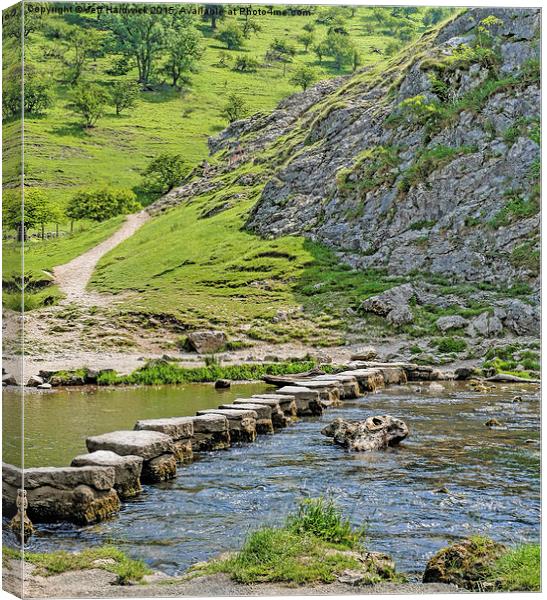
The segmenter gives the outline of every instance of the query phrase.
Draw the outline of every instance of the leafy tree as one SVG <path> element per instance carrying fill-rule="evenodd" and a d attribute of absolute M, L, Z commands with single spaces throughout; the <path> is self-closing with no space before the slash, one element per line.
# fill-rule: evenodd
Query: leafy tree
<path fill-rule="evenodd" d="M 38 115 L 43 113 L 51 106 L 52 102 L 51 86 L 50 81 L 39 73 L 35 65 L 26 62 L 24 76 L 25 90 L 23 107 L 26 114 L 31 114 Z M 2 110 L 3 118 L 8 119 L 21 117 L 22 83 L 22 71 L 21 64 L 16 64 L 4 73 L 3 80 Z"/>
<path fill-rule="evenodd" d="M 255 19 L 251 18 L 247 18 L 243 25 L 243 34 L 246 39 L 248 39 L 252 33 L 257 34 L 263 30 L 259 22 Z"/>
<path fill-rule="evenodd" d="M 297 37 L 297 39 L 304 47 L 306 52 L 308 52 L 308 50 L 311 44 L 313 44 L 314 39 L 314 34 L 310 32 L 305 32 L 303 33 Z"/>
<path fill-rule="evenodd" d="M 134 108 L 139 94 L 140 89 L 137 83 L 130 81 L 117 81 L 112 84 L 111 91 L 111 102 L 116 110 L 116 115 L 120 115 L 123 110 Z"/>
<path fill-rule="evenodd" d="M 228 101 L 223 110 L 222 115 L 227 118 L 229 123 L 231 123 L 235 121 L 243 118 L 249 114 L 249 110 L 247 104 L 242 96 L 233 93 L 228 96 Z"/>
<path fill-rule="evenodd" d="M 112 33 L 115 41 L 113 50 L 135 60 L 138 71 L 138 81 L 144 85 L 149 85 L 155 60 L 164 49 L 166 42 L 166 31 L 173 23 L 165 15 L 145 14 L 110 14 L 102 15 L 102 20 Z"/>
<path fill-rule="evenodd" d="M 44 237 L 44 232 L 43 228 L 45 223 L 50 221 L 54 221 L 60 218 L 60 213 L 56 205 L 49 201 L 43 190 L 36 188 L 24 188 L 24 204 L 21 189 L 5 190 L 3 196 L 3 222 L 6 227 L 17 231 L 18 241 L 25 241 L 27 237 L 27 231 L 41 225 L 42 227 L 42 237 Z"/>
<path fill-rule="evenodd" d="M 82 116 L 84 123 L 84 127 L 89 128 L 94 127 L 99 118 L 103 116 L 105 112 L 107 103 L 109 99 L 107 93 L 101 86 L 91 83 L 80 83 L 73 92 L 71 101 L 68 106 L 72 111 Z"/>
<path fill-rule="evenodd" d="M 175 155 L 164 153 L 153 159 L 143 173 L 144 179 L 144 183 L 143 188 L 150 192 L 162 194 L 168 192 L 183 181 L 187 177 L 189 170 L 181 155 Z"/>
<path fill-rule="evenodd" d="M 270 59 L 283 63 L 283 76 L 286 72 L 286 65 L 291 62 L 296 53 L 296 47 L 287 40 L 275 38 L 266 56 Z"/>
<path fill-rule="evenodd" d="M 68 203 L 66 209 L 66 214 L 72 221 L 82 219 L 88 219 L 100 222 L 121 214 L 128 214 L 138 210 L 142 207 L 138 202 L 133 191 L 126 189 L 119 189 L 104 187 L 99 189 L 80 192 L 71 198 Z"/>
<path fill-rule="evenodd" d="M 241 72 L 256 72 L 260 65 L 259 61 L 255 59 L 244 54 L 237 56 L 235 60 L 233 70 Z"/>
<path fill-rule="evenodd" d="M 355 72 L 362 64 L 362 57 L 360 53 L 355 49 L 353 50 L 353 54 L 352 71 Z"/>
<path fill-rule="evenodd" d="M 210 20 L 211 24 L 211 27 L 214 31 L 217 27 L 217 21 L 225 18 L 224 9 L 224 5 L 220 4 L 203 4 L 205 11 L 203 15 L 203 20 Z"/>
<path fill-rule="evenodd" d="M 345 35 L 337 33 L 332 33 L 326 37 L 326 43 L 327 55 L 334 59 L 335 67 L 338 71 L 346 64 L 352 62 L 355 49 L 350 39 Z"/>
<path fill-rule="evenodd" d="M 202 37 L 201 33 L 188 23 L 187 25 L 176 30 L 172 30 L 166 35 L 167 45 L 167 60 L 164 70 L 171 77 L 172 87 L 177 87 L 180 79 L 184 73 L 188 73 L 195 69 L 197 61 L 200 59 L 203 53 L 203 48 L 201 44 Z"/>
<path fill-rule="evenodd" d="M 244 35 L 242 30 L 238 23 L 234 21 L 230 21 L 220 30 L 217 36 L 219 40 L 226 44 L 228 49 L 239 49 L 243 46 L 244 40 Z"/>
<path fill-rule="evenodd" d="M 66 50 L 62 55 L 62 59 L 67 68 L 67 80 L 71 85 L 75 85 L 80 79 L 84 72 L 86 65 L 93 54 L 101 49 L 102 45 L 102 36 L 97 30 L 91 29 L 84 29 L 80 27 L 74 27 L 69 30 L 65 36 L 64 43 Z"/>
<path fill-rule="evenodd" d="M 294 73 L 290 80 L 290 83 L 302 87 L 303 92 L 317 79 L 317 75 L 314 69 L 310 67 L 304 66 L 297 69 Z"/>
<path fill-rule="evenodd" d="M 6 10 L 3 19 L 3 37 L 9 37 L 17 40 L 21 40 L 21 33 L 26 40 L 31 33 L 41 30 L 44 22 L 42 15 L 28 10 L 24 4 L 20 3 Z M 21 12 L 24 8 L 24 19 L 22 23 Z"/>
<path fill-rule="evenodd" d="M 314 46 L 313 50 L 317 57 L 318 57 L 319 63 L 322 63 L 324 57 L 328 55 L 329 51 L 329 49 L 326 40 L 324 40 L 318 44 Z"/>
<path fill-rule="evenodd" d="M 311 33 L 315 30 L 315 25 L 311 22 L 307 22 L 303 27 L 304 31 Z"/>

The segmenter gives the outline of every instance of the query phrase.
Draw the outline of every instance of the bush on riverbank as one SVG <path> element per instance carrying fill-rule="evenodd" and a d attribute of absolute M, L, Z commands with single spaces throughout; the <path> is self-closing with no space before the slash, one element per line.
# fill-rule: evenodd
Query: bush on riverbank
<path fill-rule="evenodd" d="M 197 566 L 193 574 L 227 573 L 235 582 L 246 583 L 282 582 L 296 584 L 331 583 L 347 572 L 357 579 L 359 584 L 372 584 L 387 580 L 402 581 L 402 577 L 396 574 L 393 564 L 387 556 L 365 552 L 362 545 L 364 528 L 354 529 L 332 502 L 320 498 L 304 500 L 295 515 L 290 515 L 282 527 L 264 527 L 250 534 L 245 541 L 240 551 L 228 557 Z"/>
<path fill-rule="evenodd" d="M 264 375 L 283 375 L 303 373 L 318 365 L 312 360 L 290 362 L 270 363 L 258 363 L 222 366 L 218 364 L 209 364 L 208 366 L 187 368 L 165 361 L 151 361 L 144 366 L 127 375 L 120 375 L 114 371 L 106 371 L 99 374 L 97 381 L 99 385 L 152 385 L 213 382 L 219 379 L 225 379 L 236 381 L 260 380 Z M 330 372 L 333 368 L 321 366 L 324 371 Z"/>
<path fill-rule="evenodd" d="M 54 575 L 70 571 L 98 568 L 117 574 L 117 584 L 122 585 L 132 582 L 139 582 L 147 574 L 151 572 L 142 561 L 131 559 L 120 550 L 112 546 L 103 546 L 95 548 L 89 548 L 77 553 L 71 553 L 64 551 L 60 551 L 48 553 L 32 553 L 25 551 L 24 560 L 36 566 L 36 574 L 44 576 Z M 20 551 L 7 547 L 3 547 L 3 557 L 18 560 L 22 558 Z"/>

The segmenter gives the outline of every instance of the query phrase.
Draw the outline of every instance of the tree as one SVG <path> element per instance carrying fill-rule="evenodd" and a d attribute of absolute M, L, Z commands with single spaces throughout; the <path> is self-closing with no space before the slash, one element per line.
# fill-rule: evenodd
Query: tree
<path fill-rule="evenodd" d="M 290 80 L 290 83 L 301 87 L 304 92 L 317 78 L 315 70 L 310 67 L 304 66 L 297 69 L 294 73 Z"/>
<path fill-rule="evenodd" d="M 72 111 L 82 116 L 84 121 L 84 128 L 90 128 L 94 127 L 96 123 L 104 114 L 108 100 L 108 96 L 105 90 L 101 86 L 91 83 L 82 83 L 77 86 L 72 95 L 72 99 L 68 106 Z"/>
<path fill-rule="evenodd" d="M 149 85 L 155 60 L 164 49 L 166 44 L 166 30 L 173 25 L 166 15 L 150 14 L 144 13 L 136 14 L 107 14 L 102 16 L 103 21 L 113 34 L 115 39 L 114 50 L 135 60 L 138 71 L 138 82 L 144 85 Z"/>
<path fill-rule="evenodd" d="M 139 94 L 140 89 L 138 84 L 130 81 L 117 81 L 112 84 L 111 91 L 111 102 L 116 110 L 116 115 L 120 115 L 123 110 L 134 108 Z"/>
<path fill-rule="evenodd" d="M 217 36 L 219 40 L 226 44 L 228 49 L 240 49 L 243 45 L 244 41 L 244 37 L 243 32 L 241 28 L 236 21 L 230 21 L 220 30 Z"/>
<path fill-rule="evenodd" d="M 224 10 L 224 6 L 221 4 L 204 4 L 203 7 L 204 7 L 203 20 L 211 20 L 211 29 L 215 30 L 217 26 L 217 21 L 222 19 L 225 17 Z"/>
<path fill-rule="evenodd" d="M 257 20 L 252 18 L 247 18 L 243 25 L 243 34 L 246 39 L 250 38 L 251 33 L 257 34 L 262 31 L 262 28 Z"/>
<path fill-rule="evenodd" d="M 251 57 L 244 54 L 236 56 L 235 62 L 233 68 L 234 71 L 245 72 L 256 72 L 260 65 L 259 61 Z"/>
<path fill-rule="evenodd" d="M 52 101 L 51 86 L 50 80 L 40 74 L 35 66 L 30 63 L 25 63 L 24 78 L 25 88 L 23 108 L 21 105 L 22 93 L 22 68 L 21 64 L 16 64 L 5 72 L 4 77 L 4 85 L 2 99 L 2 110 L 3 118 L 8 119 L 21 117 L 22 107 L 26 114 L 41 115 L 51 106 Z"/>
<path fill-rule="evenodd" d="M 83 74 L 86 66 L 93 53 L 99 51 L 102 46 L 102 38 L 100 33 L 93 29 L 83 29 L 80 27 L 74 27 L 69 30 L 65 38 L 65 45 L 66 49 L 63 54 L 62 59 L 67 68 L 67 80 L 71 85 L 75 85 L 79 80 Z"/>
<path fill-rule="evenodd" d="M 326 54 L 334 59 L 336 69 L 339 70 L 346 64 L 352 62 L 355 49 L 350 39 L 345 35 L 337 33 L 330 33 L 325 40 L 326 44 Z"/>
<path fill-rule="evenodd" d="M 183 181 L 187 176 L 189 172 L 189 168 L 184 161 L 181 155 L 175 155 L 164 153 L 153 159 L 143 173 L 144 179 L 144 183 L 143 187 L 146 191 L 163 194 L 168 192 Z"/>
<path fill-rule="evenodd" d="M 289 42 L 283 39 L 276 38 L 270 46 L 267 56 L 270 59 L 283 63 L 283 76 L 285 76 L 287 64 L 291 62 L 296 53 L 296 47 Z"/>
<path fill-rule="evenodd" d="M 319 63 L 322 63 L 323 58 L 328 54 L 329 50 L 327 45 L 326 40 L 324 40 L 318 44 L 314 46 L 313 50 L 317 57 L 318 57 Z"/>
<path fill-rule="evenodd" d="M 66 214 L 72 221 L 82 219 L 88 219 L 100 222 L 121 214 L 128 214 L 139 210 L 141 206 L 132 190 L 103 187 L 99 189 L 80 192 L 71 198 L 68 203 L 66 209 Z"/>
<path fill-rule="evenodd" d="M 222 115 L 227 118 L 229 123 L 233 123 L 233 122 L 243 118 L 249 114 L 249 110 L 247 105 L 243 97 L 239 95 L 233 93 L 228 96 L 228 101 L 223 110 Z"/>
<path fill-rule="evenodd" d="M 353 54 L 352 71 L 355 72 L 362 64 L 362 57 L 360 53 L 355 49 L 353 50 Z"/>
<path fill-rule="evenodd" d="M 305 50 L 305 52 L 308 52 L 309 46 L 313 43 L 314 39 L 314 34 L 310 32 L 304 32 L 297 37 L 297 40 L 304 46 Z"/>
<path fill-rule="evenodd" d="M 36 188 L 24 188 L 24 203 L 23 198 L 22 190 L 20 189 L 5 190 L 3 196 L 3 222 L 6 227 L 17 230 L 18 241 L 25 241 L 27 237 L 27 231 L 34 228 L 39 225 L 42 225 L 42 237 L 44 237 L 43 227 L 46 222 L 54 220 L 59 216 L 58 210 L 48 199 L 43 190 Z"/>
<path fill-rule="evenodd" d="M 171 77 L 172 86 L 177 87 L 180 79 L 184 73 L 188 73 L 195 69 L 197 61 L 200 59 L 203 53 L 203 49 L 201 44 L 202 38 L 201 34 L 192 25 L 188 25 L 177 30 L 171 30 L 166 36 L 167 61 L 163 70 Z"/>

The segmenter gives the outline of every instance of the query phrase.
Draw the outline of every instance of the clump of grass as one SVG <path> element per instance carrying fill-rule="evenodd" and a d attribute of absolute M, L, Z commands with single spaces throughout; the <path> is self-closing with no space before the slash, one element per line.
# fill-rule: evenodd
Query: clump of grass
<path fill-rule="evenodd" d="M 324 541 L 350 548 L 359 548 L 365 537 L 365 527 L 355 529 L 348 519 L 344 517 L 332 499 L 321 498 L 315 499 L 305 499 L 300 503 L 297 513 L 288 519 L 287 526 L 293 532 L 299 534 L 310 534 Z"/>
<path fill-rule="evenodd" d="M 117 575 L 117 583 L 121 585 L 142 580 L 143 576 L 151 572 L 142 561 L 132 559 L 119 549 L 112 546 L 103 546 L 96 548 L 88 548 L 80 552 L 74 553 L 63 551 L 58 551 L 50 553 L 36 553 L 24 552 L 24 559 L 37 567 L 37 574 L 44 576 L 49 576 L 71 571 L 97 568 L 100 564 L 100 568 L 113 573 Z M 21 553 L 17 550 L 4 548 L 4 554 L 9 557 L 17 559 L 21 558 Z M 107 559 L 104 563 L 95 564 L 95 561 Z"/>
<path fill-rule="evenodd" d="M 450 353 L 454 352 L 456 353 L 465 351 L 467 347 L 467 343 L 464 339 L 456 337 L 444 337 L 436 340 L 435 343 L 438 350 L 443 353 Z"/>
<path fill-rule="evenodd" d="M 210 562 L 206 566 L 200 565 L 195 574 L 226 573 L 234 580 L 241 583 L 283 582 L 293 584 L 328 583 L 335 581 L 342 572 L 349 569 L 363 572 L 363 583 L 372 584 L 385 580 L 398 581 L 404 580 L 400 575 L 396 574 L 391 564 L 382 564 L 372 561 L 361 560 L 356 551 L 361 550 L 363 529 L 353 529 L 336 507 L 332 501 L 319 498 L 302 501 L 296 514 L 290 515 L 282 527 L 263 527 L 249 534 L 240 551 L 228 558 Z"/>
<path fill-rule="evenodd" d="M 493 583 L 496 589 L 500 591 L 540 591 L 541 554 L 539 544 L 523 544 L 509 551 L 501 556 L 494 564 L 489 575 L 488 580 Z"/>

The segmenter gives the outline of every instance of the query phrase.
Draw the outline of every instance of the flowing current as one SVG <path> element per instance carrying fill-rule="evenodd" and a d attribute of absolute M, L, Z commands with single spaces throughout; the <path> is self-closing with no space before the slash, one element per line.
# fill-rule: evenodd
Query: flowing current
<path fill-rule="evenodd" d="M 465 383 L 443 383 L 394 386 L 327 410 L 321 418 L 305 418 L 271 436 L 259 436 L 256 442 L 197 457 L 194 463 L 179 468 L 177 479 L 158 485 L 145 486 L 142 496 L 124 504 L 120 513 L 109 521 L 85 527 L 67 524 L 39 525 L 27 548 L 31 551 L 73 550 L 104 543 L 116 544 L 133 557 L 145 560 L 153 569 L 179 575 L 191 565 L 240 546 L 248 532 L 265 524 L 280 524 L 303 497 L 332 496 L 356 526 L 366 523 L 368 548 L 392 554 L 400 571 L 419 574 L 432 554 L 452 540 L 481 532 L 507 544 L 539 540 L 540 507 L 539 450 L 539 391 L 536 385 L 497 385 L 495 390 L 478 394 Z M 57 391 L 51 394 L 26 396 L 26 466 L 67 465 L 75 454 L 85 452 L 85 436 L 132 426 L 137 419 L 192 414 L 198 409 L 211 407 L 267 389 L 261 385 L 239 385 L 222 394 L 207 385 L 190 385 L 182 387 L 132 388 L 89 391 Z M 375 414 L 389 414 L 407 421 L 411 435 L 398 448 L 362 454 L 345 452 L 319 433 L 324 425 L 335 418 L 362 419 Z M 9 422 L 4 432 L 5 460 L 9 461 L 10 439 L 15 439 Z M 6 392 L 4 407 L 17 414 L 17 399 Z M 483 424 L 494 416 L 507 428 L 490 430 Z"/>

